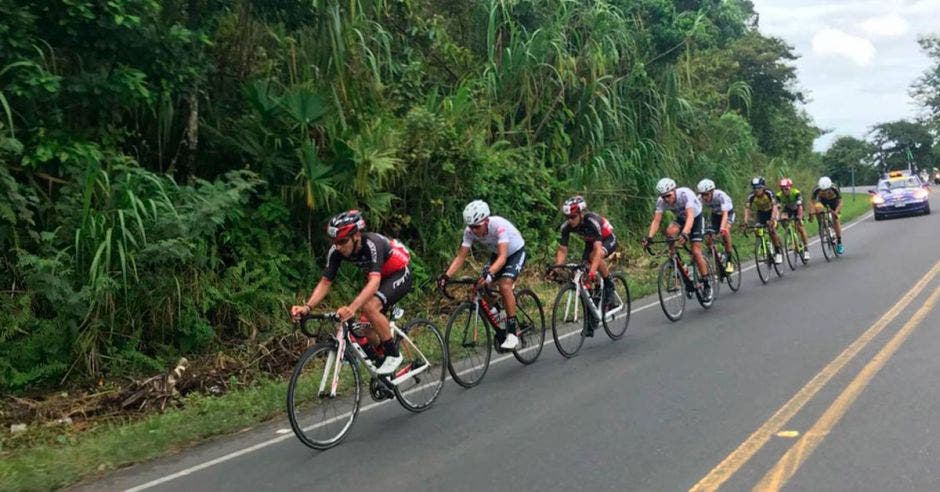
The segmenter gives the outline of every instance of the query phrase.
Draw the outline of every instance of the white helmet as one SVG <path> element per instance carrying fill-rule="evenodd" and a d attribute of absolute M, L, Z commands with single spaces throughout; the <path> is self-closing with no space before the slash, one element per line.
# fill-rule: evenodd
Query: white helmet
<path fill-rule="evenodd" d="M 818 184 L 819 189 L 824 190 L 830 189 L 833 185 L 832 180 L 828 177 L 824 176 L 819 179 Z"/>
<path fill-rule="evenodd" d="M 712 180 L 708 179 L 703 179 L 697 184 L 697 189 L 699 193 L 706 193 L 715 190 L 715 184 Z"/>
<path fill-rule="evenodd" d="M 667 178 L 663 178 L 657 183 L 656 188 L 659 194 L 662 195 L 671 191 L 676 188 L 676 182 L 668 177 Z"/>
<path fill-rule="evenodd" d="M 490 216 L 490 209 L 486 202 L 480 200 L 476 200 L 469 203 L 465 208 L 463 212 L 463 216 L 464 222 L 468 225 L 474 225 L 478 224 Z"/>

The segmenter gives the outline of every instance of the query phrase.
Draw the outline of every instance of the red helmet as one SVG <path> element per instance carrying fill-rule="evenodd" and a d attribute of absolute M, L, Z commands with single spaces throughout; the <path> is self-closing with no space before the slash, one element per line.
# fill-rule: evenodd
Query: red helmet
<path fill-rule="evenodd" d="M 573 197 L 568 198 L 564 203 L 561 208 L 562 213 L 567 216 L 582 212 L 586 210 L 586 202 L 582 196 L 578 195 Z"/>
<path fill-rule="evenodd" d="M 782 178 L 779 183 L 779 187 L 782 188 L 791 188 L 793 185 L 792 181 L 788 178 Z"/>
<path fill-rule="evenodd" d="M 331 218 L 327 227 L 327 232 L 330 237 L 334 239 L 342 239 L 365 229 L 365 223 L 361 213 L 357 210 L 351 210 L 339 214 Z"/>

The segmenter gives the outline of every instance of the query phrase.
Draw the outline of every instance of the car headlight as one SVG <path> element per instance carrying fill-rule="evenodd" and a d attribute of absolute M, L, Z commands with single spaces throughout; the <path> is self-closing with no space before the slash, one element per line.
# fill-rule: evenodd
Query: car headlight
<path fill-rule="evenodd" d="M 873 195 L 871 199 L 871 202 L 876 205 L 879 205 L 884 204 L 885 201 L 884 198 L 879 195 Z"/>
<path fill-rule="evenodd" d="M 928 195 L 928 191 L 925 189 L 921 189 L 914 192 L 913 195 L 915 199 L 921 201 L 927 199 Z"/>

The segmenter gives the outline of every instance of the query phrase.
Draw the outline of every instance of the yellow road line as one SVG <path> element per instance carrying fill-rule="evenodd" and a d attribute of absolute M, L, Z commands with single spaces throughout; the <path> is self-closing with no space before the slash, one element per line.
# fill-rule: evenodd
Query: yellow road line
<path fill-rule="evenodd" d="M 871 359 L 833 403 L 800 440 L 794 444 L 754 488 L 755 491 L 779 491 L 839 422 L 860 394 L 934 307 L 940 297 L 940 287 L 937 287 L 925 303 L 882 349 Z"/>
<path fill-rule="evenodd" d="M 853 358 L 896 317 L 911 303 L 940 271 L 940 261 L 938 261 L 900 300 L 858 338 L 826 366 L 728 456 L 689 490 L 696 492 L 712 491 L 716 490 L 742 467 L 821 389 Z"/>

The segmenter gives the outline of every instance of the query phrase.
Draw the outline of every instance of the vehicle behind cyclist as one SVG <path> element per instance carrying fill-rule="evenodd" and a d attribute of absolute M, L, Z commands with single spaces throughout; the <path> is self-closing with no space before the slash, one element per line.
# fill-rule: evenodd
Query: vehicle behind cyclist
<path fill-rule="evenodd" d="M 773 245 L 775 249 L 774 260 L 775 264 L 782 264 L 783 259 L 782 254 L 781 240 L 776 229 L 776 222 L 779 216 L 779 211 L 775 195 L 766 185 L 766 180 L 762 177 L 754 177 L 751 182 L 752 191 L 747 197 L 743 227 L 750 223 L 751 213 L 752 210 L 756 212 L 756 223 L 766 227 L 770 234 Z"/>
<path fill-rule="evenodd" d="M 438 287 L 443 288 L 452 275 L 460 270 L 474 243 L 480 243 L 492 253 L 481 273 L 477 288 L 495 282 L 506 309 L 507 317 L 505 331 L 501 327 L 496 329 L 496 340 L 504 350 L 515 350 L 519 343 L 517 328 L 515 296 L 513 292 L 513 284 L 523 268 L 526 258 L 525 243 L 518 229 L 506 219 L 498 216 L 491 216 L 488 204 L 480 199 L 467 204 L 463 212 L 463 219 L 467 226 L 464 230 L 462 242 L 457 254 L 444 274 L 438 278 Z"/>
<path fill-rule="evenodd" d="M 842 198 L 839 188 L 833 183 L 829 177 L 824 176 L 820 178 L 812 193 L 811 199 L 814 209 L 816 208 L 816 203 L 820 203 L 832 211 L 832 219 L 833 225 L 836 235 L 836 254 L 844 254 L 844 247 L 842 243 L 842 233 L 841 222 L 839 216 L 842 206 Z"/>
<path fill-rule="evenodd" d="M 656 202 L 654 216 L 649 228 L 648 234 L 643 240 L 644 247 L 648 246 L 659 229 L 663 214 L 667 210 L 671 210 L 674 215 L 674 220 L 667 228 L 666 233 L 667 237 L 676 237 L 680 246 L 684 245 L 687 241 L 691 241 L 691 250 L 694 262 L 699 272 L 705 298 L 711 299 L 711 286 L 708 279 L 709 273 L 707 264 L 702 253 L 702 243 L 704 236 L 704 226 L 703 207 L 695 192 L 686 187 L 677 187 L 675 181 L 667 177 L 660 180 L 656 187 L 659 197 Z M 676 245 L 670 245 L 671 250 Z"/>
<path fill-rule="evenodd" d="M 703 204 L 711 209 L 711 228 L 721 236 L 725 251 L 723 260 L 726 273 L 733 273 L 734 269 L 733 262 L 729 261 L 729 256 L 732 249 L 732 241 L 730 230 L 734 222 L 735 216 L 731 197 L 723 191 L 717 188 L 714 182 L 709 179 L 703 179 L 698 183 L 697 188 Z"/>
<path fill-rule="evenodd" d="M 777 200 L 782 209 L 781 212 L 787 216 L 791 223 L 797 230 L 803 242 L 804 247 L 803 254 L 803 261 L 808 261 L 810 257 L 807 245 L 809 244 L 808 237 L 803 224 L 804 210 L 801 192 L 793 186 L 792 180 L 785 177 L 780 180 L 779 185 L 780 191 L 776 193 Z"/>
<path fill-rule="evenodd" d="M 614 302 L 614 285 L 610 277 L 610 271 L 605 259 L 617 249 L 617 242 L 613 228 L 607 219 L 594 212 L 587 211 L 586 202 L 582 196 L 574 196 L 565 201 L 560 209 L 566 218 L 559 228 L 560 235 L 558 248 L 556 253 L 555 264 L 559 265 L 565 263 L 567 257 L 569 237 L 572 232 L 581 236 L 585 244 L 585 248 L 582 254 L 582 262 L 588 265 L 588 282 L 593 283 L 599 271 L 603 281 L 604 299 Z M 589 318 L 584 335 L 592 338 L 596 319 Z M 557 271 L 551 269 L 548 274 L 553 277 Z M 612 309 L 617 306 L 610 304 L 607 309 Z"/>
<path fill-rule="evenodd" d="M 367 276 L 366 284 L 354 300 L 336 311 L 342 322 L 351 319 L 361 309 L 365 317 L 371 324 L 364 332 L 370 343 L 363 350 L 377 362 L 377 374 L 392 374 L 403 360 L 394 341 L 386 313 L 390 307 L 403 298 L 412 289 L 412 275 L 409 267 L 410 255 L 405 247 L 397 241 L 375 233 L 365 231 L 365 222 L 359 210 L 352 210 L 334 216 L 328 224 L 327 233 L 332 241 L 332 246 L 327 254 L 326 267 L 320 280 L 305 304 L 291 307 L 291 314 L 295 320 L 310 313 L 327 295 L 343 261 L 351 262 L 366 272 Z"/>

